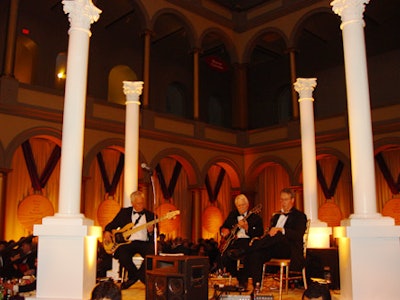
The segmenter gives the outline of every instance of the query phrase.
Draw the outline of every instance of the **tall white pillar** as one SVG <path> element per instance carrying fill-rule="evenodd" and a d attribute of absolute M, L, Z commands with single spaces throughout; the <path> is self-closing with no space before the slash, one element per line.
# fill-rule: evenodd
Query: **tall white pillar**
<path fill-rule="evenodd" d="M 139 108 L 140 104 L 139 97 L 141 95 L 143 87 L 143 81 L 137 81 L 133 82 L 127 81 L 123 81 L 123 87 L 126 98 L 126 108 L 125 131 L 125 152 L 124 175 L 124 193 L 123 204 L 125 208 L 131 205 L 130 194 L 138 189 L 138 168 L 139 146 Z"/>
<path fill-rule="evenodd" d="M 342 22 L 340 28 L 342 29 L 345 67 L 351 158 L 354 210 L 350 218 L 341 222 L 341 227 L 334 228 L 335 237 L 338 237 L 339 247 L 341 286 L 341 299 L 398 299 L 397 279 L 400 275 L 400 245 L 399 241 L 400 227 L 394 225 L 394 219 L 387 217 L 383 217 L 377 212 L 376 197 L 373 142 L 366 55 L 365 46 L 363 13 L 368 0 L 336 0 L 331 3 L 333 11 L 341 17 Z"/>
<path fill-rule="evenodd" d="M 38 266 L 36 299 L 89 299 L 96 280 L 96 266 L 97 238 L 101 236 L 101 227 L 93 226 L 93 221 L 85 218 L 80 211 L 83 152 L 83 143 L 85 112 L 89 38 L 91 34 L 89 29 L 91 24 L 98 20 L 101 11 L 94 6 L 90 0 L 63 0 L 64 12 L 69 15 L 70 25 L 66 83 L 62 137 L 62 149 L 60 175 L 59 211 L 52 217 L 43 218 L 42 225 L 34 225 L 34 234 L 39 236 L 38 253 Z"/>
<path fill-rule="evenodd" d="M 314 90 L 317 84 L 316 82 L 316 78 L 298 78 L 294 84 L 294 88 L 299 94 L 300 117 L 301 133 L 303 185 L 304 212 L 311 221 L 308 242 L 308 248 L 325 248 L 329 247 L 330 241 L 329 235 L 331 234 L 331 229 L 327 227 L 327 224 L 319 221 L 318 216 L 317 182 L 316 150 L 315 141 L 314 110 L 313 107 L 314 98 L 312 96 Z"/>

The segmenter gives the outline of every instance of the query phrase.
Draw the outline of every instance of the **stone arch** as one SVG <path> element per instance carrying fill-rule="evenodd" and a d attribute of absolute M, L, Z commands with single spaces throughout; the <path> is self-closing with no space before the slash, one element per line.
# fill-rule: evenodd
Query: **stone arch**
<path fill-rule="evenodd" d="M 188 33 L 187 38 L 192 49 L 193 48 L 194 48 L 196 44 L 197 36 L 195 27 L 194 27 L 189 19 L 183 14 L 176 10 L 168 8 L 164 9 L 162 9 L 152 16 L 151 21 L 151 27 L 153 31 L 157 22 L 160 18 L 161 17 L 167 15 L 171 15 L 182 23 L 187 33 Z"/>
<path fill-rule="evenodd" d="M 258 32 L 249 40 L 247 44 L 242 58 L 243 62 L 245 62 L 249 63 L 251 54 L 256 43 L 259 38 L 268 33 L 274 33 L 281 37 L 286 45 L 288 46 L 289 42 L 288 38 L 283 31 L 277 28 L 272 27 L 268 27 L 263 29 Z"/>
<path fill-rule="evenodd" d="M 293 28 L 290 36 L 288 42 L 288 46 L 291 47 L 296 47 L 296 46 L 301 35 L 301 32 L 303 28 L 306 21 L 311 17 L 317 14 L 324 13 L 326 13 L 334 15 L 334 14 L 330 8 L 326 7 L 327 8 L 321 7 L 309 11 L 303 15 L 301 17 L 296 23 Z"/>
<path fill-rule="evenodd" d="M 212 34 L 214 34 L 220 37 L 229 54 L 231 61 L 231 63 L 238 62 L 239 58 L 238 53 L 237 55 L 237 50 L 231 38 L 225 32 L 218 28 L 207 28 L 206 30 L 202 32 L 198 40 L 199 44 L 199 47 L 202 47 L 202 43 L 207 35 Z"/>
<path fill-rule="evenodd" d="M 141 1 L 130 0 L 131 4 L 138 9 L 139 13 L 138 14 L 140 18 L 140 23 L 141 23 L 143 28 L 148 28 L 150 25 L 150 18 L 147 11 L 141 2 Z"/>
<path fill-rule="evenodd" d="M 392 205 L 398 201 L 399 196 L 397 183 L 400 175 L 399 171 L 400 157 L 400 137 L 385 137 L 374 142 L 375 173 L 377 203 L 378 211 L 382 213 L 385 216 L 390 216 L 395 218 L 397 224 L 399 222 Z"/>
<path fill-rule="evenodd" d="M 287 186 L 291 186 L 293 181 L 292 177 L 292 173 L 287 163 L 280 158 L 275 156 L 265 156 L 258 159 L 251 165 L 246 174 L 247 184 L 247 188 L 254 192 L 255 204 L 259 204 L 263 205 L 263 211 L 262 215 L 265 220 L 269 220 L 272 214 L 280 209 L 279 194 L 281 189 Z"/>
<path fill-rule="evenodd" d="M 174 159 L 180 163 L 184 168 L 186 173 L 187 173 L 189 185 L 195 187 L 201 185 L 200 173 L 196 162 L 192 156 L 186 152 L 180 149 L 176 148 L 168 148 L 158 153 L 151 161 L 150 166 L 155 167 L 160 160 L 165 157 L 170 157 Z"/>
<path fill-rule="evenodd" d="M 202 170 L 201 177 L 204 183 L 204 178 L 206 178 L 207 173 L 209 169 L 212 165 L 217 165 L 224 169 L 227 173 L 230 179 L 232 185 L 232 189 L 237 190 L 241 190 L 242 186 L 243 176 L 241 176 L 240 168 L 239 167 L 236 163 L 236 162 L 228 158 L 220 156 L 213 158 L 207 162 L 204 166 Z"/>
<path fill-rule="evenodd" d="M 166 111 L 174 115 L 185 117 L 186 115 L 186 105 L 188 96 L 187 93 L 187 87 L 182 83 L 178 81 L 173 81 L 167 86 L 166 101 Z"/>
<path fill-rule="evenodd" d="M 266 156 L 258 159 L 251 164 L 246 173 L 246 188 L 250 190 L 255 191 L 256 188 L 257 178 L 262 170 L 267 166 L 271 165 L 272 164 L 277 164 L 283 167 L 286 171 L 289 176 L 290 181 L 293 185 L 294 180 L 293 173 L 289 166 L 287 162 L 280 158 L 275 156 Z"/>
<path fill-rule="evenodd" d="M 290 59 L 287 50 L 287 38 L 283 32 L 275 28 L 271 27 L 259 31 L 256 36 L 251 39 L 247 45 L 245 52 L 245 59 L 249 65 L 247 76 L 248 97 L 248 110 L 249 128 L 254 129 L 288 122 L 292 117 L 292 103 L 290 73 Z M 259 77 L 264 77 L 265 83 L 260 86 Z M 281 92 L 286 90 L 286 93 Z"/>
<path fill-rule="evenodd" d="M 385 137 L 387 138 L 383 138 L 376 141 L 374 141 L 374 154 L 376 154 L 382 151 L 389 149 L 395 148 L 400 148 L 400 138 L 398 137 Z"/>
<path fill-rule="evenodd" d="M 52 141 L 59 146 L 61 146 L 61 133 L 58 129 L 45 127 L 36 127 L 27 130 L 23 132 L 18 135 L 11 141 L 6 150 L 5 153 L 4 163 L 5 167 L 10 167 L 12 162 L 13 155 L 16 150 L 23 142 L 32 137 L 42 137 Z"/>
<path fill-rule="evenodd" d="M 339 208 L 342 214 L 342 218 L 348 217 L 353 210 L 353 204 L 351 178 L 351 162 L 348 156 L 336 149 L 332 148 L 319 148 L 317 150 L 316 157 L 317 161 L 326 159 L 330 157 L 335 158 L 342 162 L 344 165 L 344 171 L 348 171 L 345 174 L 342 170 L 341 179 L 338 183 L 339 188 L 335 191 L 335 195 L 333 198 L 335 203 Z M 300 177 L 302 173 L 302 164 L 300 160 L 297 166 L 296 166 L 294 179 L 295 181 L 295 186 L 302 186 L 302 182 L 300 181 Z M 318 207 L 322 206 L 325 202 L 324 199 L 328 202 L 332 200 L 325 199 L 323 192 L 322 188 L 318 180 L 317 184 L 318 200 Z M 326 182 L 329 189 L 331 182 Z M 333 172 L 332 168 L 331 170 L 332 174 Z M 320 166 L 323 168 L 323 165 Z M 324 177 L 326 176 L 324 173 Z"/>
<path fill-rule="evenodd" d="M 125 144 L 124 140 L 120 139 L 108 139 L 100 142 L 93 146 L 86 154 L 84 159 L 83 170 L 83 176 L 89 176 L 90 166 L 92 162 L 95 158 L 98 152 L 99 153 L 102 149 L 109 148 L 113 148 L 121 152 L 122 153 L 124 153 L 124 148 Z"/>
<path fill-rule="evenodd" d="M 135 71 L 128 66 L 124 65 L 117 65 L 112 68 L 109 73 L 108 80 L 108 92 L 107 101 L 117 103 L 123 105 L 125 104 L 126 98 L 123 89 L 123 81 L 135 81 L 138 77 Z"/>
<path fill-rule="evenodd" d="M 342 152 L 336 149 L 332 148 L 318 148 L 316 154 L 317 161 L 322 155 L 327 154 L 334 156 L 341 160 L 345 165 L 349 166 L 351 165 L 351 161 L 349 157 L 347 156 Z M 299 178 L 300 180 L 300 175 L 302 172 L 302 164 L 301 159 L 296 166 L 293 175 L 293 180 L 294 178 L 293 184 L 296 185 L 300 185 Z"/>

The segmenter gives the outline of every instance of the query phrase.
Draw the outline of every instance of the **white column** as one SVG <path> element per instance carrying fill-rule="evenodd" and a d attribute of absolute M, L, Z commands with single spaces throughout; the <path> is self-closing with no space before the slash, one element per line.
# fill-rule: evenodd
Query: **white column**
<path fill-rule="evenodd" d="M 313 105 L 314 99 L 312 96 L 314 90 L 317 84 L 316 82 L 316 78 L 298 78 L 294 84 L 294 88 L 299 94 L 300 117 L 301 133 L 302 162 L 303 178 L 303 189 L 304 211 L 307 216 L 311 221 L 308 242 L 308 248 L 325 248 L 329 247 L 331 230 L 327 228 L 327 224 L 318 220 L 317 178 L 316 152 L 315 139 L 314 113 Z"/>
<path fill-rule="evenodd" d="M 377 213 L 376 198 L 373 144 L 369 92 L 364 34 L 364 23 L 362 17 L 365 5 L 370 0 L 342 0 L 332 2 L 334 12 L 342 17 L 342 22 L 341 27 L 343 35 L 343 41 L 347 94 L 351 160 L 353 190 L 354 214 L 352 217 L 358 218 L 375 218 L 381 216 Z"/>
<path fill-rule="evenodd" d="M 96 280 L 96 264 L 97 238 L 101 236 L 101 227 L 93 226 L 93 221 L 85 218 L 80 211 L 83 152 L 83 143 L 85 112 L 88 54 L 90 31 L 90 25 L 98 19 L 101 11 L 94 6 L 90 0 L 63 0 L 64 12 L 69 15 L 70 25 L 66 83 L 62 137 L 62 148 L 60 176 L 59 211 L 54 217 L 43 218 L 42 225 L 34 225 L 34 234 L 39 236 L 38 251 L 38 266 L 36 299 L 89 299 Z"/>
<path fill-rule="evenodd" d="M 334 233 L 338 239 L 340 264 L 341 288 L 341 299 L 398 299 L 397 278 L 400 278 L 400 246 L 399 242 L 400 226 L 394 226 L 393 218 L 383 217 L 377 212 L 376 197 L 373 142 L 366 58 L 363 15 L 365 6 L 370 0 L 336 0 L 331 3 L 333 11 L 340 16 L 342 21 L 341 25 L 344 51 L 349 127 L 354 209 L 354 214 L 348 219 L 341 222 L 342 227 L 336 227 Z"/>
<path fill-rule="evenodd" d="M 67 73 L 65 93 L 62 136 L 62 149 L 60 171 L 59 215 L 77 215 L 80 211 L 81 185 L 82 175 L 84 131 L 86 96 L 88 57 L 89 40 L 91 33 L 89 29 L 91 24 L 98 20 L 100 11 L 92 4 L 90 0 L 77 0 L 73 1 L 63 0 L 64 12 L 69 15 L 69 20 L 71 25 L 69 31 L 69 40 L 67 66 Z"/>
<path fill-rule="evenodd" d="M 123 81 L 123 87 L 126 98 L 126 108 L 125 131 L 125 152 L 124 175 L 124 193 L 123 204 L 125 208 L 131 205 L 130 194 L 138 189 L 138 167 L 139 145 L 139 108 L 140 104 L 139 97 L 141 95 L 143 87 L 143 82 L 141 81 L 132 82 L 128 81 Z"/>

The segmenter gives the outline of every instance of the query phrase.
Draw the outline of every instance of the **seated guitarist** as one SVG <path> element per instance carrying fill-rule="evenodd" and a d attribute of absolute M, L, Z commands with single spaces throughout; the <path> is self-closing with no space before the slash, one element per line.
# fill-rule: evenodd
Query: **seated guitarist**
<path fill-rule="evenodd" d="M 154 224 L 144 229 L 133 233 L 129 238 L 130 242 L 124 243 L 118 247 L 114 253 L 114 257 L 118 259 L 120 264 L 128 273 L 128 280 L 121 284 L 121 289 L 127 289 L 138 280 L 145 284 L 145 266 L 144 262 L 138 270 L 133 262 L 132 258 L 135 254 L 139 254 L 143 257 L 154 254 Z M 132 226 L 139 226 L 147 223 L 155 219 L 154 213 L 144 208 L 145 206 L 145 201 L 144 194 L 140 191 L 135 191 L 130 196 L 132 207 L 122 208 L 111 222 L 106 225 L 103 240 L 104 243 L 111 243 L 116 241 L 113 238 L 112 231 L 126 226 L 127 224 L 132 223 Z"/>
<path fill-rule="evenodd" d="M 261 217 L 256 213 L 249 212 L 249 202 L 247 198 L 244 194 L 241 194 L 236 197 L 234 202 L 236 207 L 227 217 L 220 229 L 222 239 L 220 247 L 221 255 L 221 261 L 222 265 L 233 277 L 237 277 L 241 288 L 247 288 L 247 284 L 248 278 L 253 276 L 249 272 L 250 257 L 244 256 L 243 258 L 243 268 L 238 273 L 237 266 L 238 252 L 242 251 L 247 248 L 249 243 L 252 238 L 260 236 L 263 234 L 263 222 Z"/>

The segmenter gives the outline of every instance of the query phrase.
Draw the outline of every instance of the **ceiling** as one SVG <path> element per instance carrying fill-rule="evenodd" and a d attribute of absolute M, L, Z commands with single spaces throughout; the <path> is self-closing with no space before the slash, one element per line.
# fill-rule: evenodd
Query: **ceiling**
<path fill-rule="evenodd" d="M 249 10 L 267 2 L 273 1 L 271 0 L 213 0 L 214 2 L 231 10 L 234 11 L 240 12 Z"/>

